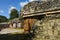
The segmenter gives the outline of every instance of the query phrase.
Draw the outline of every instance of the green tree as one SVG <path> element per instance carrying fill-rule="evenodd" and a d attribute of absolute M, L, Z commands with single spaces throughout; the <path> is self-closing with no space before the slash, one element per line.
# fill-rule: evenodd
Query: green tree
<path fill-rule="evenodd" d="M 12 9 L 10 15 L 10 19 L 18 18 L 19 16 L 18 11 L 16 9 Z"/>
<path fill-rule="evenodd" d="M 0 23 L 3 22 L 7 22 L 9 20 L 4 16 L 0 15 Z"/>

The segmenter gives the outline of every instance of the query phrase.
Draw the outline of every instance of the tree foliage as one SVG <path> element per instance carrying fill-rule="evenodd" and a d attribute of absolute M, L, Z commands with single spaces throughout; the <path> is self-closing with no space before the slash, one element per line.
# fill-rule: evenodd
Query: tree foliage
<path fill-rule="evenodd" d="M 19 16 L 18 11 L 16 9 L 12 9 L 10 15 L 10 19 L 18 18 Z"/>
<path fill-rule="evenodd" d="M 1 16 L 0 14 L 0 23 L 3 22 L 7 22 L 8 20 L 5 16 Z"/>

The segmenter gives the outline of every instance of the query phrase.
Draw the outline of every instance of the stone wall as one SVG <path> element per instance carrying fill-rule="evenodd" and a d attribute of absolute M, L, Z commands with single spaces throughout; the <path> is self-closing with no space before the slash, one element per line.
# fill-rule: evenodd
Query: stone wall
<path fill-rule="evenodd" d="M 9 28 L 9 24 L 0 24 L 0 30 L 4 29 L 5 28 Z"/>
<path fill-rule="evenodd" d="M 35 31 L 35 38 L 32 40 L 60 40 L 60 14 L 49 14 L 51 15 L 44 16 L 44 19 L 43 17 L 40 21 L 40 19 L 36 19 L 35 27 L 36 25 L 37 27 L 37 29 Z"/>

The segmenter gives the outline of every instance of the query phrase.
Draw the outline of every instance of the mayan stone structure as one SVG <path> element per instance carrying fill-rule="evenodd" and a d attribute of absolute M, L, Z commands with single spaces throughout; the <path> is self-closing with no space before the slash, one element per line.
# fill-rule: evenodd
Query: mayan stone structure
<path fill-rule="evenodd" d="M 35 31 L 35 36 L 34 40 L 60 40 L 60 14 L 52 14 L 54 15 L 44 16 L 44 18 L 40 20 L 41 19 L 36 19 L 36 20 L 35 23 L 36 21 L 35 26 L 37 26 L 37 29 Z"/>
<path fill-rule="evenodd" d="M 26 19 L 33 19 L 34 22 L 34 25 L 33 26 L 36 27 L 34 35 L 35 34 L 35 37 L 33 38 L 33 40 L 60 40 L 60 1 L 59 0 L 48 1 L 48 2 L 39 2 L 39 1 L 34 1 L 34 2 L 29 3 L 26 5 L 21 9 L 21 15 L 23 18 L 26 18 Z M 25 21 L 25 19 L 24 20 Z M 27 15 L 28 15 L 28 16 Z M 28 18 L 27 18 L 28 17 Z"/>

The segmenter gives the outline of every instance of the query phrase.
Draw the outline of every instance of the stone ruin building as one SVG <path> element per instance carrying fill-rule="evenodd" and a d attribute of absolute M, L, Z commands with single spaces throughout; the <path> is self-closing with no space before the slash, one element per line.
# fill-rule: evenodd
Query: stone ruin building
<path fill-rule="evenodd" d="M 19 19 L 20 18 L 16 18 L 9 21 L 9 27 L 12 28 L 21 28 L 21 23 Z"/>
<path fill-rule="evenodd" d="M 43 2 L 35 1 L 31 2 L 24 6 L 21 10 L 21 12 L 20 16 L 21 14 L 20 18 L 24 19 L 22 20 L 21 20 L 23 25 L 21 26 L 24 26 L 26 30 L 28 30 L 28 26 L 34 27 L 33 28 L 33 30 L 35 26 L 36 27 L 34 31 L 36 32 L 34 32 L 35 36 L 33 39 L 34 40 L 60 40 L 60 1 L 59 0 L 55 0 L 53 1 Z"/>
<path fill-rule="evenodd" d="M 52 1 L 45 1 L 47 2 L 43 1 L 35 1 L 31 2 L 24 6 L 21 10 L 20 19 L 18 19 L 18 21 L 14 19 L 15 20 L 9 21 L 12 23 L 10 24 L 14 24 L 9 26 L 11 26 L 15 28 L 14 26 L 16 23 L 20 23 L 21 20 L 21 27 L 25 28 L 24 29 L 24 31 L 28 31 L 31 32 L 29 31 L 33 32 L 30 30 L 33 30 L 34 36 L 35 37 L 33 37 L 29 35 L 26 36 L 28 37 L 24 36 L 26 38 L 23 38 L 23 35 L 21 40 L 26 40 L 24 39 L 31 40 L 60 40 L 60 0 L 54 0 Z M 22 36 L 20 35 L 16 36 L 19 38 L 16 39 L 21 38 L 18 36 Z M 16 26 L 16 28 L 17 28 L 17 27 Z M 15 37 L 15 36 L 14 35 L 14 37 Z"/>
<path fill-rule="evenodd" d="M 9 23 L 3 22 L 5 23 L 0 23 L 0 32 L 2 29 L 9 28 Z"/>

